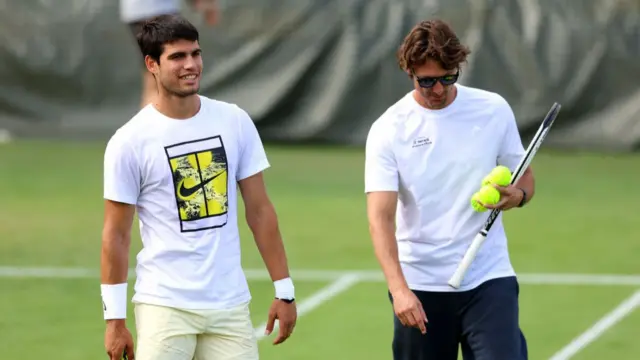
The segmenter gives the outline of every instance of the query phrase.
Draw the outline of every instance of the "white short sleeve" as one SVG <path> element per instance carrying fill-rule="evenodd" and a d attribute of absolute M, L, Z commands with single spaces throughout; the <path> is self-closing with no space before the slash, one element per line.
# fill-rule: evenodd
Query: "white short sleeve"
<path fill-rule="evenodd" d="M 526 152 L 523 146 L 514 114 L 510 106 L 504 100 L 504 104 L 500 104 L 497 115 L 506 122 L 506 127 L 500 148 L 497 161 L 498 165 L 508 166 L 513 172 Z"/>
<path fill-rule="evenodd" d="M 104 190 L 104 198 L 110 200 L 130 204 L 136 204 L 139 196 L 141 178 L 139 165 L 137 162 L 135 154 L 127 141 L 117 134 L 110 139 L 107 145 L 104 156 L 103 182 Z"/>
<path fill-rule="evenodd" d="M 398 169 L 392 146 L 392 133 L 386 129 L 383 123 L 375 122 L 371 128 L 366 141 L 365 162 L 365 193 L 380 191 L 398 191 L 399 185 Z"/>
<path fill-rule="evenodd" d="M 245 111 L 240 109 L 239 113 L 240 139 L 240 157 L 236 179 L 238 181 L 247 178 L 260 172 L 266 169 L 270 166 L 260 137 L 256 127 L 249 115 Z"/>

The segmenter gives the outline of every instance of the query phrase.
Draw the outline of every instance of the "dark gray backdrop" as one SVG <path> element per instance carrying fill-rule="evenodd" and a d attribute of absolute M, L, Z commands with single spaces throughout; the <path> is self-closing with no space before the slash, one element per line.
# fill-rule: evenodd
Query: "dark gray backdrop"
<path fill-rule="evenodd" d="M 362 145 L 372 120 L 411 88 L 408 78 L 396 67 L 395 51 L 407 31 L 420 20 L 436 16 L 449 20 L 473 53 L 460 82 L 499 92 L 512 104 L 524 135 L 531 133 L 555 100 L 564 107 L 549 140 L 549 146 L 629 151 L 640 146 L 640 0 L 554 1 L 546 0 L 226 0 L 220 26 L 208 29 L 196 14 L 185 8 L 185 13 L 201 29 L 205 63 L 202 94 L 239 104 L 252 115 L 265 140 L 298 141 L 324 141 Z M 127 28 L 119 22 L 117 0 L 0 0 L 0 127 L 18 136 L 105 138 L 134 114 L 138 106 L 140 86 L 140 57 Z"/>

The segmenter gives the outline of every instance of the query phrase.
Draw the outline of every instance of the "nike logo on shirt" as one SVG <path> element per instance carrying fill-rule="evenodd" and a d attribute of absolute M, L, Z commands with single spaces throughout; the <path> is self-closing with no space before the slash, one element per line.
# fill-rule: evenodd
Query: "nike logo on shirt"
<path fill-rule="evenodd" d="M 196 185 L 192 187 L 187 188 L 184 183 L 184 181 L 181 183 L 178 192 L 181 197 L 185 198 L 189 197 L 199 190 L 203 188 L 207 184 L 225 172 L 226 171 L 222 171 L 210 178 L 203 181 Z"/>

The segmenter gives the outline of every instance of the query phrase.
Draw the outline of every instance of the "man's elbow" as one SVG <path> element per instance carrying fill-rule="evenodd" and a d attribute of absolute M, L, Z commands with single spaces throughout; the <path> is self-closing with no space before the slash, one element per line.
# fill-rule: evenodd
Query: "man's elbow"
<path fill-rule="evenodd" d="M 394 217 L 392 213 L 385 213 L 376 214 L 370 218 L 369 223 L 369 230 L 371 235 L 374 239 L 379 236 L 393 232 L 395 224 L 394 221 Z"/>
<path fill-rule="evenodd" d="M 274 208 L 270 202 L 264 202 L 259 204 L 253 205 L 247 207 L 245 213 L 247 224 L 252 231 L 256 232 L 267 227 L 267 228 L 276 227 L 277 221 L 277 217 Z"/>
<path fill-rule="evenodd" d="M 130 241 L 130 232 L 111 228 L 105 227 L 102 233 L 102 247 L 103 251 L 108 251 L 111 249 L 128 248 Z"/>

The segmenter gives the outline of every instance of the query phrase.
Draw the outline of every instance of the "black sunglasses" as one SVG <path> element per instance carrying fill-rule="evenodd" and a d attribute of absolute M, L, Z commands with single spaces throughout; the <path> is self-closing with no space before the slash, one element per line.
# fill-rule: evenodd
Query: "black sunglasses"
<path fill-rule="evenodd" d="M 430 88 L 434 86 L 438 81 L 444 86 L 452 85 L 457 82 L 459 75 L 459 71 L 454 74 L 448 74 L 443 76 L 437 77 L 415 77 L 420 87 L 425 88 Z"/>

